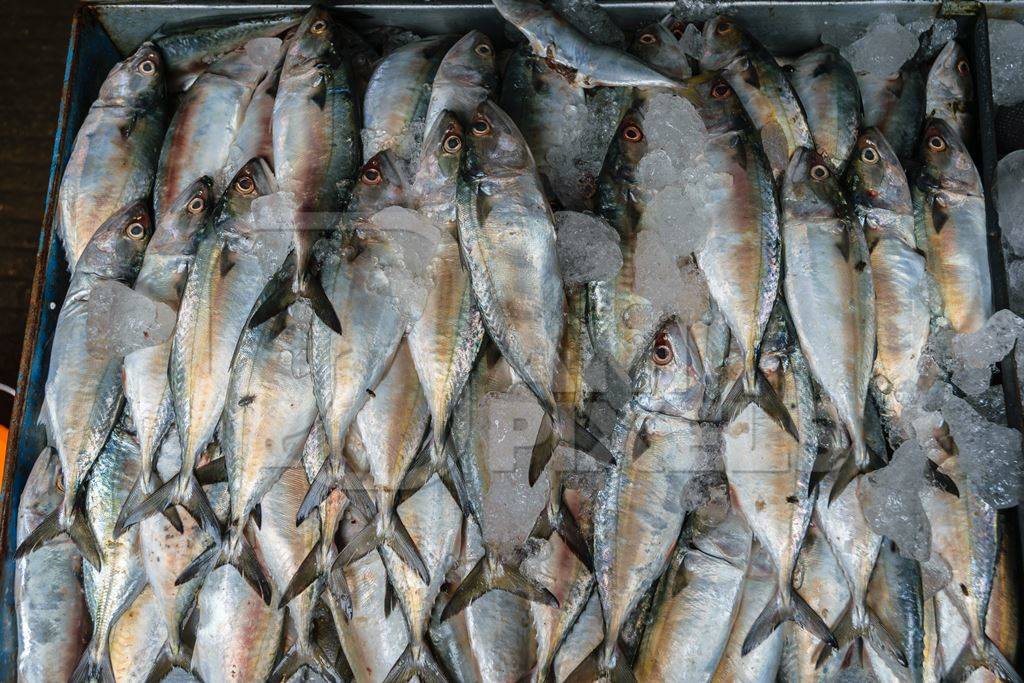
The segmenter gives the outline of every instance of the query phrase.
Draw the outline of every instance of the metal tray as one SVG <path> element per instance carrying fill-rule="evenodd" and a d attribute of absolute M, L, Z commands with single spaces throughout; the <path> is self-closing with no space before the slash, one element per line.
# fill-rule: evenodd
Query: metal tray
<path fill-rule="evenodd" d="M 247 3 L 241 0 L 223 2 L 140 0 L 132 2 L 96 0 L 82 3 L 73 14 L 64 81 L 17 387 L 0 496 L 0 681 L 17 679 L 17 634 L 14 613 L 14 550 L 17 544 L 14 519 L 22 489 L 35 458 L 45 444 L 45 435 L 37 423 L 42 403 L 50 345 L 69 278 L 61 249 L 53 234 L 56 190 L 77 132 L 110 67 L 160 28 L 201 18 L 279 12 L 308 6 L 308 2 Z M 973 155 L 982 173 L 988 205 L 989 248 L 996 310 L 1008 307 L 1008 289 L 998 221 L 991 197 L 997 161 L 989 63 L 986 17 L 1024 19 L 1024 0 L 981 3 L 962 0 L 793 0 L 729 0 L 694 4 L 694 19 L 721 12 L 734 16 L 774 52 L 785 55 L 814 47 L 825 24 L 866 27 L 882 12 L 894 13 L 903 23 L 940 16 L 957 18 L 960 37 L 971 49 L 978 104 L 979 141 Z M 331 2 L 342 20 L 355 27 L 400 26 L 422 33 L 461 32 L 477 27 L 501 42 L 505 35 L 502 21 L 490 3 L 476 0 L 419 3 L 382 0 L 378 2 Z M 661 18 L 675 3 L 662 1 L 607 0 L 601 3 L 620 26 L 629 30 Z M 1024 432 L 1020 389 L 1012 357 L 1000 367 L 1010 426 Z M 1019 534 L 1018 515 L 1006 514 L 1008 533 Z M 1018 658 L 1024 656 L 1024 647 L 1018 646 Z"/>

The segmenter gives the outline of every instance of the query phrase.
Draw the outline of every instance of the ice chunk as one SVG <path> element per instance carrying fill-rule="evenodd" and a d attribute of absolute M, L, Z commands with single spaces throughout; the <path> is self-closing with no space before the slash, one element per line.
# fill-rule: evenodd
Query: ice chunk
<path fill-rule="evenodd" d="M 419 318 L 427 294 L 433 287 L 431 268 L 438 247 L 442 240 L 452 238 L 417 211 L 394 206 L 383 209 L 358 228 L 358 234 L 363 240 L 384 242 L 388 248 L 381 250 L 378 278 L 373 285 L 411 322 Z"/>
<path fill-rule="evenodd" d="M 988 422 L 975 411 L 966 401 L 949 393 L 942 408 L 942 414 L 956 443 L 960 466 L 973 493 L 994 507 L 1001 509 L 1014 506 L 1024 499 L 1024 462 L 1022 458 L 1021 434 L 1015 430 Z"/>
<path fill-rule="evenodd" d="M 612 278 L 622 266 L 622 256 L 617 232 L 604 220 L 591 215 L 570 211 L 563 211 L 555 214 L 559 265 L 564 283 L 570 284 L 580 284 Z"/>
<path fill-rule="evenodd" d="M 703 50 L 703 39 L 702 34 L 695 24 L 691 23 L 686 26 L 682 37 L 679 41 L 679 46 L 685 54 L 694 59 L 700 60 Z"/>
<path fill-rule="evenodd" d="M 650 99 L 644 111 L 644 132 L 649 150 L 662 150 L 682 168 L 691 164 L 693 159 L 702 155 L 707 141 L 707 133 L 704 123 L 693 104 L 685 98 L 668 93 L 658 93 Z"/>
<path fill-rule="evenodd" d="M 894 541 L 904 556 L 923 562 L 930 556 L 931 527 L 918 493 L 925 480 L 928 464 L 925 452 L 917 442 L 907 439 L 897 449 L 888 465 L 867 475 L 865 485 L 857 489 L 866 521 L 876 533 L 887 537 Z"/>
<path fill-rule="evenodd" d="M 949 19 L 929 19 L 911 22 L 906 28 L 918 35 L 920 46 L 917 56 L 918 60 L 928 60 L 934 58 L 944 47 L 949 41 L 955 39 L 957 31 L 957 26 L 955 20 Z"/>
<path fill-rule="evenodd" d="M 551 0 L 551 7 L 571 24 L 590 39 L 595 42 L 607 45 L 622 45 L 625 41 L 624 33 L 614 22 L 604 9 L 594 0 Z"/>
<path fill-rule="evenodd" d="M 651 303 L 656 317 L 678 316 L 681 323 L 688 325 L 700 321 L 709 305 L 709 295 L 706 281 L 693 259 L 674 250 L 661 233 L 655 230 L 644 230 L 639 234 L 634 258 L 637 292 Z"/>
<path fill-rule="evenodd" d="M 86 303 L 87 327 L 89 331 L 88 348 L 91 355 L 108 357 L 123 356 L 139 349 L 163 343 L 172 336 L 177 314 L 163 302 L 153 300 L 118 281 L 102 280 L 94 286 Z"/>
<path fill-rule="evenodd" d="M 997 105 L 1011 105 L 1024 101 L 1024 52 L 1021 48 L 1024 43 L 1024 25 L 1014 20 L 988 20 L 993 98 Z"/>
<path fill-rule="evenodd" d="M 857 72 L 883 76 L 895 74 L 917 52 L 919 45 L 917 33 L 901 25 L 892 13 L 881 13 L 859 38 L 849 42 L 849 28 L 835 25 L 827 26 L 821 37 L 823 41 L 839 48 L 842 55 Z"/>
<path fill-rule="evenodd" d="M 995 201 L 1004 240 L 1015 255 L 1024 256 L 1024 150 L 1015 150 L 1000 160 L 998 165 Z M 1024 71 L 1024 59 L 1020 67 Z"/>
<path fill-rule="evenodd" d="M 257 235 L 251 246 L 250 254 L 259 260 L 261 270 L 267 281 L 280 268 L 291 246 L 294 234 L 295 219 L 298 211 L 298 202 L 293 192 L 279 191 L 254 199 L 247 220 L 251 221 L 253 234 Z M 326 228 L 331 223 L 332 217 L 324 214 L 321 221 Z"/>
<path fill-rule="evenodd" d="M 1007 272 L 1009 285 L 1010 307 L 1013 311 L 1019 315 L 1024 315 L 1024 260 L 1011 260 L 1007 266 Z"/>
<path fill-rule="evenodd" d="M 957 335 L 952 339 L 953 356 L 952 360 L 953 380 L 967 395 L 976 396 L 988 389 L 992 365 L 1000 361 L 1011 351 L 1018 340 L 1024 338 L 1024 321 L 1009 310 L 1004 309 L 993 314 L 981 329 L 973 333 Z"/>

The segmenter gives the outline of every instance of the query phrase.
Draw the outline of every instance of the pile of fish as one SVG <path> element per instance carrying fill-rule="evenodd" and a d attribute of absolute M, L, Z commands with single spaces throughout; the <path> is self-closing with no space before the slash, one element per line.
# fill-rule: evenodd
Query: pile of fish
<path fill-rule="evenodd" d="M 164 30 L 112 68 L 77 136 L 60 184 L 56 228 L 72 276 L 53 336 L 42 416 L 48 438 L 19 501 L 16 595 L 21 680 L 636 681 L 1021 680 L 1015 670 L 1019 569 L 1002 513 L 1021 497 L 1020 435 L 1007 427 L 995 365 L 1013 348 L 1024 324 L 1007 311 L 993 312 L 983 189 L 969 150 L 974 136 L 972 71 L 963 47 L 926 30 L 917 53 L 889 75 L 855 69 L 833 45 L 778 59 L 735 19 L 673 14 L 628 36 L 591 2 L 494 1 L 516 38 L 506 47 L 480 32 L 422 37 L 397 28 L 356 32 L 328 9 Z"/>

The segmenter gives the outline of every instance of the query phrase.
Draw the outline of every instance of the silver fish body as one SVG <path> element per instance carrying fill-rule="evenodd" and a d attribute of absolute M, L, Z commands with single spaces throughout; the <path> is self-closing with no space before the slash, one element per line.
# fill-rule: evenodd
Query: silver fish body
<path fill-rule="evenodd" d="M 69 268 L 73 271 L 91 237 L 104 222 L 119 210 L 148 196 L 152 188 L 166 123 L 164 107 L 165 64 L 153 44 L 147 42 L 111 70 L 79 131 L 62 176 L 57 202 L 57 229 L 63 244 Z"/>
<path fill-rule="evenodd" d="M 481 32 L 474 30 L 464 35 L 450 47 L 438 67 L 433 80 L 430 99 L 424 121 L 425 132 L 432 130 L 443 111 L 449 111 L 459 119 L 467 120 L 473 116 L 479 105 L 490 97 L 498 84 L 495 64 L 496 52 L 489 38 Z"/>
<path fill-rule="evenodd" d="M 974 131 L 973 113 L 975 96 L 972 75 L 966 52 L 956 41 L 949 41 L 935 59 L 928 73 L 925 90 L 925 115 L 945 120 L 957 133 L 962 140 L 970 142 Z"/>
<path fill-rule="evenodd" d="M 925 112 L 925 81 L 918 64 L 912 61 L 896 74 L 889 76 L 881 76 L 873 74 L 857 74 L 864 113 L 863 126 L 878 128 L 889 141 L 900 160 L 904 162 L 912 160 Z"/>
<path fill-rule="evenodd" d="M 845 167 L 861 127 L 861 102 L 856 76 L 850 66 L 835 47 L 822 46 L 804 54 L 793 63 L 789 79 L 803 108 L 816 149 L 834 173 L 841 173 Z"/>

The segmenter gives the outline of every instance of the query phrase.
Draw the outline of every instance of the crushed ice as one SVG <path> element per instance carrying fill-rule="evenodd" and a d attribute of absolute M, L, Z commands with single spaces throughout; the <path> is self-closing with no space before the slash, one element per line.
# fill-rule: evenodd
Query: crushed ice
<path fill-rule="evenodd" d="M 555 214 L 555 223 L 557 234 L 558 261 L 563 281 L 567 284 L 579 284 L 613 278 L 622 266 L 622 256 L 617 232 L 604 220 L 592 215 L 570 211 L 562 211 Z"/>
<path fill-rule="evenodd" d="M 988 23 L 993 97 L 996 105 L 1012 105 L 1024 101 L 1024 50 L 1020 49 L 1024 41 L 1024 25 L 1015 21 L 990 19 Z"/>
<path fill-rule="evenodd" d="M 103 280 L 94 285 L 86 305 L 89 353 L 93 355 L 110 357 L 123 356 L 140 349 L 160 344 L 171 338 L 176 320 L 176 312 L 164 303 L 156 301 L 118 281 Z"/>

